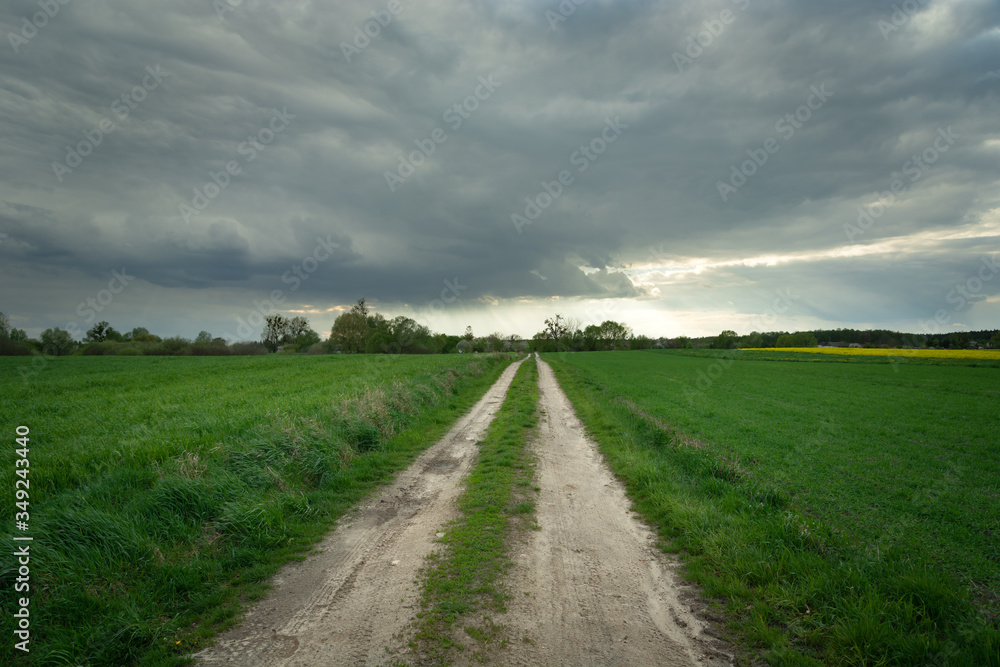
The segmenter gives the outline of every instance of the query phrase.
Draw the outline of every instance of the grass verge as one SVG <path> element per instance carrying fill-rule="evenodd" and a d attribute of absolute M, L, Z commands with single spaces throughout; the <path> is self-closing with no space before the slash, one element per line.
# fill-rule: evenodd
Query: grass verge
<path fill-rule="evenodd" d="M 446 546 L 442 553 L 433 555 L 423 573 L 425 578 L 415 637 L 410 645 L 420 661 L 435 664 L 448 664 L 455 652 L 470 648 L 474 659 L 483 661 L 492 649 L 504 646 L 509 639 L 503 626 L 494 624 L 489 614 L 504 612 L 507 596 L 501 578 L 510 566 L 508 546 L 513 532 L 534 525 L 534 502 L 530 484 L 533 474 L 533 466 L 526 451 L 526 445 L 538 420 L 537 366 L 532 356 L 522 364 L 510 387 L 506 398 L 482 441 L 476 464 L 466 481 L 466 487 L 459 501 L 461 516 L 447 529 L 442 541 Z"/>
<path fill-rule="evenodd" d="M 855 517 L 801 502 L 808 490 L 791 486 L 806 472 L 785 480 L 772 469 L 782 461 L 779 441 L 766 446 L 801 406 L 815 406 L 823 392 L 803 396 L 803 383 L 756 387 L 748 378 L 745 392 L 727 396 L 728 386 L 742 387 L 742 371 L 715 378 L 703 401 L 685 403 L 670 365 L 657 362 L 658 355 L 605 357 L 546 356 L 577 412 L 646 521 L 657 528 L 667 550 L 681 554 L 687 576 L 702 586 L 706 597 L 716 600 L 746 647 L 773 665 L 1000 665 L 1000 630 L 986 598 L 941 562 L 953 556 L 943 552 L 939 556 L 904 538 L 863 543 L 850 528 Z M 880 456 L 890 456 L 898 437 L 881 442 L 828 439 L 800 452 L 805 459 L 785 464 L 824 466 L 855 485 L 858 497 L 874 495 L 864 521 L 895 521 L 903 510 L 915 512 L 919 521 L 929 526 L 946 499 L 927 505 L 913 492 L 897 503 L 894 479 L 885 476 L 873 487 L 844 467 L 866 461 L 870 450 Z M 761 418 L 752 414 L 755 402 L 782 391 L 783 409 Z M 942 530 L 965 521 L 959 515 L 942 519 Z M 850 393 L 868 392 L 867 386 L 846 387 Z M 785 441 L 784 449 L 799 451 L 798 442 Z M 876 384 L 877 391 L 895 396 L 895 390 Z M 735 442 L 744 443 L 735 453 L 726 447 Z M 669 419 L 687 420 L 680 429 Z M 812 483 L 826 483 L 820 474 Z"/>
<path fill-rule="evenodd" d="M 58 665 L 190 665 L 189 655 L 203 648 L 214 634 L 232 625 L 244 604 L 265 595 L 270 577 L 286 562 L 303 556 L 343 512 L 413 461 L 483 394 L 512 359 L 482 355 L 475 359 L 338 357 L 330 358 L 65 359 L 51 363 L 35 385 L 0 384 L 2 422 L 31 425 L 31 653 L 24 656 L 9 640 L 0 649 L 0 664 Z M 0 609 L 15 610 L 14 582 L 19 568 L 10 548 L 0 554 Z M 13 638 L 13 614 L 0 614 L 0 634 Z M 3 516 L 13 517 L 13 493 L 2 501 Z M 1 474 L 10 489 L 12 465 Z"/>

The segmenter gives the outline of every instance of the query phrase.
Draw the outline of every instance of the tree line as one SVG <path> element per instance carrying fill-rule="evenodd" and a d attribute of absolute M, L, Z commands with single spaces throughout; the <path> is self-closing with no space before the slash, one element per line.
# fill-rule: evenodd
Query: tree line
<path fill-rule="evenodd" d="M 29 338 L 24 330 L 12 327 L 8 318 L 0 311 L 0 355 L 67 354 L 104 355 L 247 355 L 279 353 L 327 354 L 331 353 L 410 354 L 640 350 L 654 348 L 699 348 L 722 349 L 783 347 L 813 347 L 826 344 L 859 345 L 863 347 L 964 349 L 973 348 L 1000 348 L 1000 330 L 930 334 L 909 334 L 886 330 L 833 329 L 798 332 L 753 332 L 742 336 L 726 329 L 717 336 L 699 337 L 652 338 L 635 334 L 626 323 L 610 320 L 581 327 L 580 321 L 557 314 L 545 320 L 543 328 L 527 340 L 518 335 L 495 332 L 477 338 L 470 325 L 461 336 L 436 333 L 407 316 L 389 318 L 373 311 L 363 297 L 336 318 L 328 338 L 323 340 L 304 316 L 266 315 L 260 341 L 230 342 L 203 330 L 193 339 L 157 336 L 142 326 L 122 333 L 105 321 L 95 323 L 78 343 L 68 332 L 57 327 L 44 330 L 38 339 Z"/>
<path fill-rule="evenodd" d="M 938 334 L 913 334 L 881 329 L 865 330 L 838 328 L 796 332 L 753 332 L 742 337 L 731 330 L 726 330 L 715 336 L 696 338 L 679 337 L 669 341 L 668 347 L 677 348 L 688 347 L 718 349 L 793 347 L 816 347 L 820 345 L 850 345 L 875 348 L 988 349 L 1000 349 L 1000 330 L 987 330 Z"/>

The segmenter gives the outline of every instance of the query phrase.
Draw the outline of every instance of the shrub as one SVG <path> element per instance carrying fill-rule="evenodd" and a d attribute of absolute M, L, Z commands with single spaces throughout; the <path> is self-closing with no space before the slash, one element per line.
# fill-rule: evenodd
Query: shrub
<path fill-rule="evenodd" d="M 808 347 L 816 347 L 818 343 L 815 335 L 810 332 L 798 332 L 794 334 L 784 334 L 778 337 L 776 343 L 776 347 L 783 348 Z"/>
<path fill-rule="evenodd" d="M 166 349 L 166 354 L 177 355 L 189 355 L 192 353 L 190 341 L 181 337 L 173 337 L 162 340 L 162 346 L 165 351 Z"/>
<path fill-rule="evenodd" d="M 31 354 L 31 347 L 26 343 L 12 340 L 9 338 L 0 338 L 0 355 L 5 356 L 22 356 Z"/>
<path fill-rule="evenodd" d="M 117 353 L 118 344 L 111 341 L 105 341 L 101 342 L 93 342 L 84 347 L 82 352 L 84 355 L 93 356 L 113 355 Z"/>
<path fill-rule="evenodd" d="M 139 348 L 133 347 L 122 347 L 117 350 L 116 354 L 119 356 L 142 356 L 143 352 Z"/>
<path fill-rule="evenodd" d="M 238 342 L 240 343 L 235 343 L 230 346 L 231 353 L 235 355 L 267 355 L 269 352 L 266 346 L 259 342 Z"/>
<path fill-rule="evenodd" d="M 191 347 L 191 355 L 200 356 L 225 356 L 230 354 L 230 351 L 227 345 L 207 344 L 196 344 Z"/>

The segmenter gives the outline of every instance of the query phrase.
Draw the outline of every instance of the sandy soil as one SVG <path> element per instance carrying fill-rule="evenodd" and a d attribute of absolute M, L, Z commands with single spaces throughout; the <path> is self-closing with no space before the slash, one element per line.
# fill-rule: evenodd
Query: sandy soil
<path fill-rule="evenodd" d="M 536 505 L 540 531 L 534 531 L 517 549 L 508 583 L 512 597 L 508 613 L 492 620 L 511 629 L 510 646 L 491 656 L 496 665 L 729 665 L 733 655 L 694 610 L 704 607 L 696 592 L 679 581 L 676 562 L 657 549 L 654 533 L 631 514 L 622 485 L 613 477 L 593 443 L 585 436 L 583 426 L 547 364 L 539 360 L 542 419 L 535 451 L 537 458 L 536 483 L 541 489 Z"/>
<path fill-rule="evenodd" d="M 534 451 L 537 458 L 536 483 L 541 489 L 537 501 L 539 531 L 531 531 L 514 546 L 514 564 L 507 583 L 512 596 L 508 612 L 492 619 L 510 629 L 508 646 L 489 655 L 492 665 L 630 665 L 711 666 L 732 664 L 732 654 L 696 610 L 705 607 L 695 591 L 678 580 L 675 561 L 657 549 L 653 533 L 632 515 L 621 484 L 610 473 L 547 364 L 538 360 L 542 416 Z M 272 592 L 250 612 L 241 625 L 219 638 L 219 643 L 196 656 L 200 663 L 248 666 L 386 665 L 411 662 L 406 647 L 419 598 L 418 572 L 449 520 L 454 519 L 462 480 L 475 460 L 476 445 L 502 402 L 519 363 L 511 366 L 467 415 L 376 498 L 343 518 L 308 560 L 285 568 L 275 580 Z M 456 665 L 472 659 L 467 651 L 457 657 Z"/>
<path fill-rule="evenodd" d="M 456 514 L 456 500 L 462 489 L 461 482 L 474 462 L 477 451 L 476 445 L 495 415 L 521 362 L 512 364 L 468 414 L 459 420 L 441 441 L 430 448 L 376 497 L 340 519 L 336 528 L 307 560 L 285 567 L 275 579 L 270 594 L 255 606 L 239 626 L 219 637 L 216 644 L 195 656 L 201 665 L 225 664 L 243 666 L 390 665 L 404 649 L 417 606 L 419 587 L 414 583 L 427 555 L 438 548 L 437 535 Z"/>

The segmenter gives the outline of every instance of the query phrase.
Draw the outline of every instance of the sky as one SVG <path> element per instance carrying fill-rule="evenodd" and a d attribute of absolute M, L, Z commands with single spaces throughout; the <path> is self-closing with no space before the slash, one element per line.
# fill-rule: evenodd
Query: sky
<path fill-rule="evenodd" d="M 337 316 L 361 297 L 387 317 L 406 315 L 442 333 L 516 333 L 529 338 L 556 312 L 584 326 L 613 318 L 652 338 L 846 327 L 923 333 L 1000 328 L 1000 4 L 994 0 L 840 0 L 833 2 L 745 0 L 591 0 L 414 2 L 410 0 L 7 0 L 0 7 L 0 310 L 31 336 L 56 326 L 81 334 L 100 319 L 123 331 L 142 326 L 162 336 L 194 337 L 201 330 L 231 339 L 258 339 L 265 314 L 303 315 L 325 337 Z"/>

